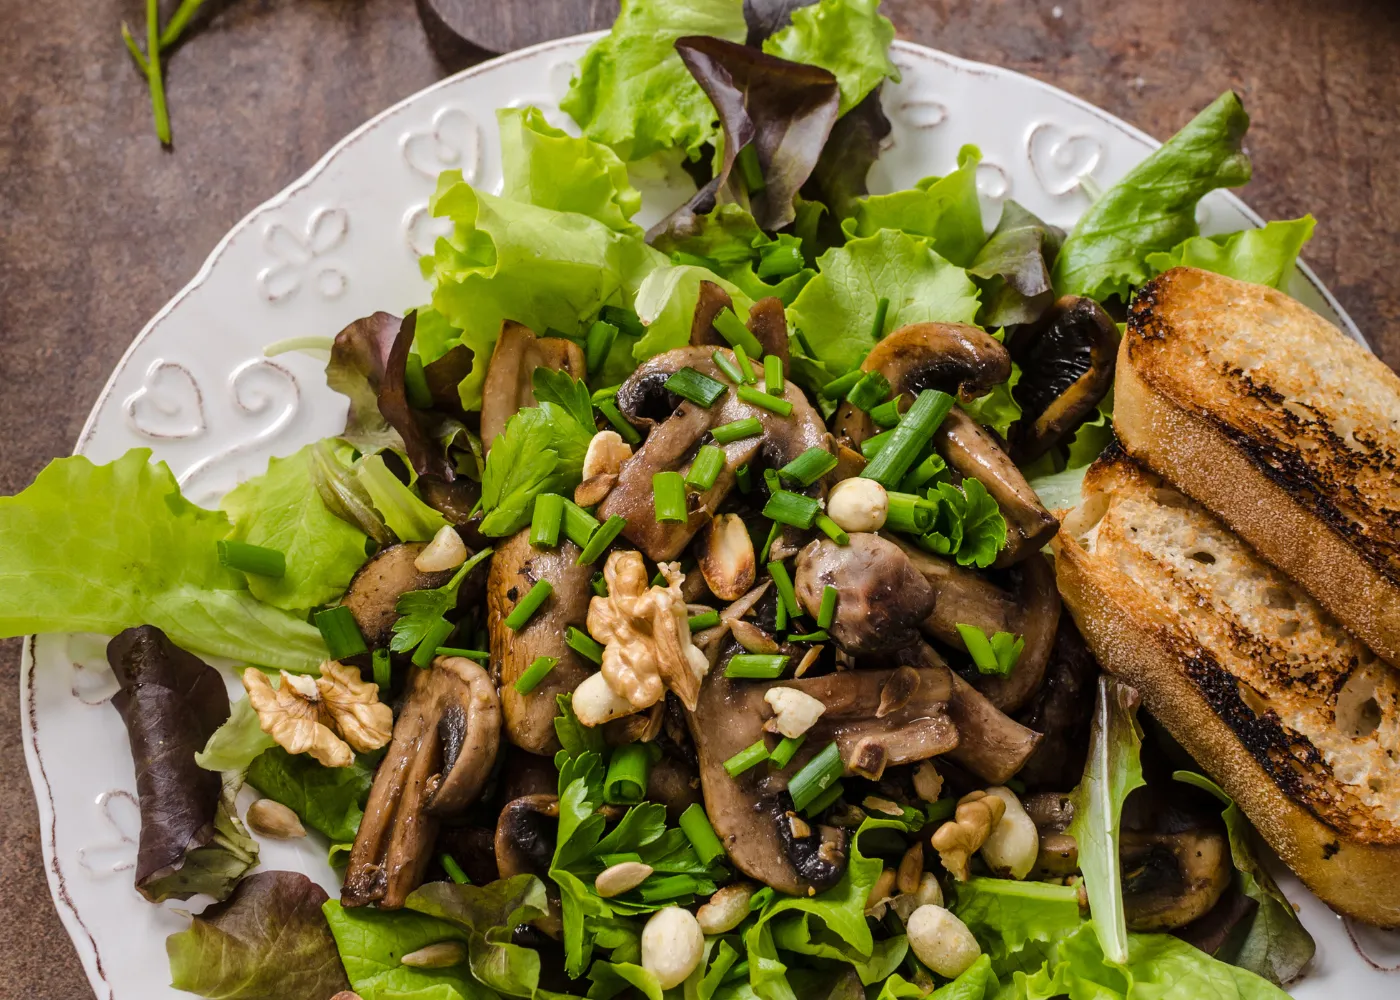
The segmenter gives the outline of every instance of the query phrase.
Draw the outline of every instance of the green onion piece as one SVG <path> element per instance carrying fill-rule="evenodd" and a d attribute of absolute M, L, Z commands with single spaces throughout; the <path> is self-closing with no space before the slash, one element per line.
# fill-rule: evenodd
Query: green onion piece
<path fill-rule="evenodd" d="M 894 489 L 902 480 L 917 456 L 928 444 L 934 433 L 952 408 L 954 397 L 938 390 L 923 390 L 892 433 L 889 443 L 875 456 L 861 473 L 862 478 L 874 479 L 889 489 Z"/>
<path fill-rule="evenodd" d="M 887 495 L 888 499 L 888 509 L 885 526 L 888 530 L 907 534 L 922 535 L 931 530 L 936 511 L 935 505 L 913 494 L 890 491 Z"/>
<path fill-rule="evenodd" d="M 279 580 L 285 575 L 286 567 L 285 555 L 281 551 L 238 541 L 222 540 L 217 542 L 217 553 L 220 564 L 227 568 Z"/>
<path fill-rule="evenodd" d="M 599 319 L 615 326 L 623 333 L 641 338 L 647 330 L 636 314 L 630 310 L 621 307 L 609 305 L 602 308 L 599 314 Z"/>
<path fill-rule="evenodd" d="M 744 381 L 743 375 L 735 363 L 720 350 L 712 351 L 711 359 L 730 381 L 737 385 Z"/>
<path fill-rule="evenodd" d="M 717 443 L 724 444 L 762 434 L 763 430 L 761 422 L 756 418 L 750 417 L 717 426 L 711 430 L 711 435 Z"/>
<path fill-rule="evenodd" d="M 780 770 L 788 766 L 796 752 L 806 742 L 806 734 L 794 738 L 784 737 L 770 755 L 770 761 L 772 766 Z"/>
<path fill-rule="evenodd" d="M 387 697 L 392 680 L 390 652 L 387 648 L 378 648 L 373 651 L 371 660 L 374 682 L 381 693 Z"/>
<path fill-rule="evenodd" d="M 553 591 L 552 585 L 546 580 L 538 580 L 506 618 L 504 624 L 513 631 L 519 631 L 530 619 Z"/>
<path fill-rule="evenodd" d="M 711 488 L 716 481 L 720 472 L 724 467 L 726 456 L 723 450 L 713 445 L 703 445 L 698 451 L 684 479 L 686 484 L 702 492 Z"/>
<path fill-rule="evenodd" d="M 469 885 L 471 881 L 459 864 L 450 854 L 444 853 L 440 855 L 439 861 L 441 866 L 455 884 L 462 885 Z"/>
<path fill-rule="evenodd" d="M 720 624 L 721 619 L 718 611 L 710 610 L 689 617 L 688 622 L 688 627 L 692 632 L 713 627 Z"/>
<path fill-rule="evenodd" d="M 767 562 L 767 569 L 774 582 L 791 618 L 801 617 L 802 611 L 797 601 L 792 581 L 784 564 L 778 561 Z"/>
<path fill-rule="evenodd" d="M 731 308 L 725 308 L 712 321 L 713 326 L 732 347 L 742 348 L 747 356 L 740 360 L 740 367 L 743 371 L 747 363 L 747 357 L 758 357 L 762 354 L 762 348 L 756 337 L 743 323 Z"/>
<path fill-rule="evenodd" d="M 534 547 L 552 548 L 557 546 L 563 521 L 565 498 L 559 494 L 545 493 L 536 497 L 532 516 L 529 543 Z"/>
<path fill-rule="evenodd" d="M 663 385 L 668 391 L 700 406 L 711 407 L 727 390 L 723 383 L 709 377 L 691 367 L 684 367 L 672 374 Z"/>
<path fill-rule="evenodd" d="M 947 468 L 946 462 L 939 453 L 933 452 L 927 456 L 906 474 L 899 486 L 900 492 L 915 493 L 933 481 L 937 481 L 941 474 L 945 472 Z"/>
<path fill-rule="evenodd" d="M 838 781 L 814 799 L 803 812 L 809 819 L 818 816 L 842 796 L 844 789 L 843 785 Z"/>
<path fill-rule="evenodd" d="M 607 597 L 609 593 L 605 578 L 601 572 L 596 572 L 590 580 L 590 586 L 596 596 Z"/>
<path fill-rule="evenodd" d="M 708 865 L 725 854 L 723 845 L 711 826 L 703 806 L 698 803 L 692 803 L 679 817 L 678 824 L 691 844 L 702 863 Z"/>
<path fill-rule="evenodd" d="M 736 394 L 741 401 L 777 414 L 784 417 L 789 416 L 793 409 L 793 404 L 785 399 L 771 395 L 748 385 L 742 385 L 736 388 Z"/>
<path fill-rule="evenodd" d="M 828 399 L 838 400 L 843 399 L 866 374 L 862 370 L 856 369 L 832 380 L 819 390 L 820 395 Z"/>
<path fill-rule="evenodd" d="M 785 394 L 786 381 L 783 369 L 783 363 L 781 358 L 775 355 L 765 355 L 763 361 L 765 390 L 768 394 L 781 397 Z"/>
<path fill-rule="evenodd" d="M 814 498 L 780 489 L 772 494 L 762 511 L 763 516 L 782 523 L 805 529 L 812 526 L 820 510 L 819 501 Z"/>
<path fill-rule="evenodd" d="M 751 654 L 745 653 L 732 656 L 726 667 L 725 676 L 731 678 L 756 679 L 775 679 L 782 674 L 789 660 L 789 656 L 778 654 Z"/>
<path fill-rule="evenodd" d="M 368 648 L 353 615 L 348 607 L 342 605 L 318 612 L 314 617 L 313 622 L 320 632 L 327 648 L 330 659 L 339 660 L 366 652 Z"/>
<path fill-rule="evenodd" d="M 818 627 L 824 630 L 830 628 L 833 622 L 839 591 L 835 586 L 826 585 L 823 589 L 817 620 Z"/>
<path fill-rule="evenodd" d="M 405 372 L 405 386 L 407 399 L 410 406 L 417 409 L 430 409 L 433 404 L 433 398 L 427 383 L 423 363 L 419 355 L 411 352 L 407 357 Z"/>
<path fill-rule="evenodd" d="M 719 262 L 711 258 L 692 254 L 682 251 L 673 251 L 670 255 L 671 262 L 677 265 L 702 267 L 717 272 L 721 269 Z"/>
<path fill-rule="evenodd" d="M 886 431 L 868 438 L 861 443 L 860 448 L 863 457 L 868 461 L 873 460 L 883 449 L 893 437 L 893 431 Z"/>
<path fill-rule="evenodd" d="M 751 196 L 757 194 L 766 188 L 766 182 L 764 178 L 757 152 L 756 147 L 751 143 L 744 146 L 739 152 L 736 158 L 736 164 L 738 168 L 746 189 Z"/>
<path fill-rule="evenodd" d="M 641 802 L 645 797 L 648 775 L 652 762 L 652 747 L 643 743 L 633 743 L 619 747 L 614 751 L 608 767 L 604 783 L 604 802 L 615 805 L 631 805 Z"/>
<path fill-rule="evenodd" d="M 576 561 L 576 565 L 588 565 L 596 561 L 626 527 L 627 523 L 626 518 L 621 515 L 612 515 L 592 536 Z"/>
<path fill-rule="evenodd" d="M 771 495 L 778 492 L 781 488 L 778 472 L 772 468 L 768 468 L 763 471 L 764 484 L 767 490 Z"/>
<path fill-rule="evenodd" d="M 875 316 L 872 324 L 871 333 L 872 340 L 877 342 L 883 338 L 890 302 L 888 297 L 881 297 L 878 302 Z"/>
<path fill-rule="evenodd" d="M 741 494 L 747 495 L 751 492 L 753 487 L 750 466 L 746 463 L 736 469 L 736 481 Z"/>
<path fill-rule="evenodd" d="M 774 543 L 782 531 L 783 525 L 778 522 L 774 522 L 770 527 L 769 533 L 758 557 L 758 562 L 767 562 L 769 554 Z"/>
<path fill-rule="evenodd" d="M 835 468 L 838 463 L 837 456 L 821 446 L 813 446 L 778 470 L 783 477 L 797 481 L 804 487 L 809 486 Z"/>
<path fill-rule="evenodd" d="M 764 741 L 761 739 L 733 756 L 724 762 L 723 767 L 730 776 L 734 778 L 767 759 L 768 754 Z"/>
<path fill-rule="evenodd" d="M 572 542 L 581 549 L 586 547 L 589 541 L 601 525 L 587 510 L 564 497 L 563 533 Z"/>
<path fill-rule="evenodd" d="M 790 635 L 787 637 L 789 641 L 798 642 L 821 643 L 830 639 L 829 633 L 825 630 L 819 630 L 814 632 L 798 635 Z"/>
<path fill-rule="evenodd" d="M 826 514 L 818 514 L 816 518 L 816 527 L 837 544 L 841 546 L 848 545 L 850 540 L 848 533 Z"/>
<path fill-rule="evenodd" d="M 665 471 L 653 474 L 652 481 L 655 517 L 656 523 L 684 523 L 687 519 L 687 507 L 685 483 L 679 472 Z"/>
<path fill-rule="evenodd" d="M 454 647 L 439 646 L 436 651 L 437 656 L 459 656 L 481 662 L 488 661 L 490 655 L 488 651 Z"/>
<path fill-rule="evenodd" d="M 450 637 L 455 627 L 452 623 L 440 617 L 430 627 L 411 657 L 412 663 L 419 668 L 426 669 L 430 667 L 439 647 Z"/>
<path fill-rule="evenodd" d="M 771 278 L 781 278 L 790 276 L 800 271 L 805 264 L 799 248 L 790 245 L 775 245 L 762 252 L 756 273 L 759 278 L 766 281 Z"/>
<path fill-rule="evenodd" d="M 1011 633 L 999 632 L 990 639 L 980 627 L 956 622 L 956 628 L 979 672 L 986 675 L 1007 676 L 1014 667 L 1021 650 L 1014 645 L 1015 641 Z M 998 657 L 997 646 L 1003 646 L 1003 656 Z"/>
<path fill-rule="evenodd" d="M 641 435 L 637 430 L 623 415 L 613 399 L 603 399 L 594 401 L 595 406 L 602 414 L 615 431 L 628 443 L 634 445 L 641 441 Z"/>
<path fill-rule="evenodd" d="M 844 767 L 836 742 L 832 742 L 793 775 L 789 782 L 788 790 L 797 811 L 803 810 L 834 784 L 843 775 Z"/>
<path fill-rule="evenodd" d="M 581 656 L 595 664 L 601 664 L 604 646 L 593 639 L 590 635 L 574 626 L 570 626 L 566 629 L 565 638 L 565 643 Z"/>
<path fill-rule="evenodd" d="M 882 428 L 892 428 L 899 423 L 901 416 L 899 408 L 900 399 L 896 397 L 874 407 L 868 412 L 874 424 Z"/>
<path fill-rule="evenodd" d="M 595 373 L 601 371 L 619 333 L 617 326 L 599 319 L 592 324 L 585 339 L 585 357 L 586 371 Z"/>
<path fill-rule="evenodd" d="M 847 394 L 846 400 L 859 409 L 867 412 L 888 398 L 891 390 L 890 383 L 880 372 L 867 372 Z"/>
<path fill-rule="evenodd" d="M 737 364 L 741 372 L 743 382 L 751 385 L 757 383 L 757 378 L 752 368 L 748 352 L 743 344 L 732 344 Z M 755 340 L 755 357 L 762 352 Z"/>
<path fill-rule="evenodd" d="M 643 903 L 656 903 L 693 896 L 699 888 L 699 883 L 695 877 L 687 874 L 674 874 L 669 876 L 650 878 L 636 889 Z"/>
<path fill-rule="evenodd" d="M 533 691 L 558 664 L 558 658 L 549 656 L 539 656 L 531 664 L 519 677 L 513 686 L 518 694 L 525 695 Z"/>
<path fill-rule="evenodd" d="M 928 824 L 940 823 L 951 818 L 955 815 L 958 799 L 951 797 L 939 799 L 927 805 L 926 814 Z"/>
<path fill-rule="evenodd" d="M 775 622 L 777 631 L 784 632 L 788 629 L 789 623 L 789 616 L 786 604 L 780 598 L 777 603 L 775 615 Z"/>

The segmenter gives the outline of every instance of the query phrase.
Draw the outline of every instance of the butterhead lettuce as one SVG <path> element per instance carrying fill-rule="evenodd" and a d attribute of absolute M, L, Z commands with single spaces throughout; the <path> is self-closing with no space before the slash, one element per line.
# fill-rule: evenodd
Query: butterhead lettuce
<path fill-rule="evenodd" d="M 1271 221 L 1261 228 L 1253 228 L 1222 236 L 1189 238 L 1167 252 L 1149 254 L 1145 261 L 1155 275 L 1177 266 L 1195 267 L 1241 280 L 1270 286 L 1285 292 L 1294 272 L 1298 254 L 1314 233 L 1315 220 L 1308 215 L 1293 221 Z"/>
<path fill-rule="evenodd" d="M 887 53 L 895 33 L 892 23 L 878 12 L 879 0 L 820 0 L 792 11 L 791 23 L 764 41 L 763 51 L 787 60 L 820 67 L 829 71 L 837 78 L 840 94 L 839 114 L 845 115 L 886 78 L 898 81 L 901 74 Z"/>

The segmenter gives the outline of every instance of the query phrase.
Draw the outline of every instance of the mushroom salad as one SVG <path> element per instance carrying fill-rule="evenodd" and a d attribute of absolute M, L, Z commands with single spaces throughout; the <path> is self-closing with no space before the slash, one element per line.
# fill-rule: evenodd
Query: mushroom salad
<path fill-rule="evenodd" d="M 431 302 L 400 317 L 376 312 L 330 337 L 269 346 L 328 354 L 327 383 L 349 401 L 345 432 L 277 459 L 208 512 L 184 500 L 169 469 L 137 450 L 107 465 L 61 458 L 21 495 L 0 499 L 0 592 L 5 632 L 103 631 L 137 768 L 142 824 L 135 886 L 148 901 L 216 899 L 168 944 L 175 987 L 209 997 L 364 1000 L 628 995 L 693 1000 L 955 997 L 1272 997 L 1312 956 L 1312 942 L 1252 851 L 1247 821 L 1095 661 L 1061 603 L 1047 546 L 1086 466 L 1111 440 L 1111 392 L 1125 292 L 1204 240 L 1217 267 L 1292 270 L 1300 224 L 1271 222 L 1247 248 L 1197 235 L 1194 207 L 1240 156 L 1243 109 L 1226 93 L 1108 192 L 1068 236 L 1009 200 L 989 233 L 976 190 L 980 152 L 969 145 L 912 190 L 870 195 L 865 179 L 891 129 L 880 104 L 894 29 L 871 1 L 624 0 L 617 24 L 585 56 L 559 114 L 509 108 L 499 113 L 504 192 L 495 195 L 448 170 L 430 204 L 449 232 L 422 261 Z M 292 871 L 258 871 L 259 839 L 302 843 L 327 856 L 338 894 Z M 646 173 L 694 178 L 693 195 L 636 224 Z M 242 698 L 204 658 L 235 663 Z"/>

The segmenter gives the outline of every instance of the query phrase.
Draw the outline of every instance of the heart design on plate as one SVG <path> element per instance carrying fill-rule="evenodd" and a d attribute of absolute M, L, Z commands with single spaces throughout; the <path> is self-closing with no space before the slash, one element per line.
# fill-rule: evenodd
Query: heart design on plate
<path fill-rule="evenodd" d="M 140 824 L 139 804 L 136 796 L 124 790 L 116 789 L 101 793 L 96 800 L 96 806 L 105 823 L 107 840 L 80 848 L 77 853 L 79 865 L 93 876 L 102 877 L 134 869 L 136 862 Z"/>
<path fill-rule="evenodd" d="M 1032 171 L 1046 192 L 1054 197 L 1062 197 L 1080 188 L 1085 178 L 1089 177 L 1102 159 L 1104 146 L 1098 139 L 1086 134 L 1070 132 L 1061 126 L 1050 122 L 1041 122 L 1032 126 L 1027 135 L 1027 155 Z"/>
<path fill-rule="evenodd" d="M 403 221 L 403 226 L 406 245 L 410 253 L 415 259 L 433 253 L 437 238 L 451 235 L 453 228 L 452 220 L 445 218 L 436 218 L 431 215 L 426 204 L 419 204 L 406 211 Z"/>
<path fill-rule="evenodd" d="M 406 163 L 415 172 L 434 181 L 443 170 L 460 169 L 466 182 L 474 184 L 479 169 L 481 154 L 481 130 L 473 117 L 463 109 L 453 106 L 440 108 L 433 116 L 430 126 L 424 129 L 405 133 L 399 142 Z"/>
<path fill-rule="evenodd" d="M 178 363 L 157 359 L 148 367 L 141 386 L 124 400 L 123 409 L 128 427 L 137 434 L 152 440 L 180 440 L 201 436 L 207 428 L 202 391 L 190 371 Z"/>
<path fill-rule="evenodd" d="M 984 159 L 977 167 L 976 178 L 976 186 L 980 195 L 990 201 L 995 202 L 1003 200 L 1009 196 L 1013 182 L 1006 169 L 993 161 Z"/>

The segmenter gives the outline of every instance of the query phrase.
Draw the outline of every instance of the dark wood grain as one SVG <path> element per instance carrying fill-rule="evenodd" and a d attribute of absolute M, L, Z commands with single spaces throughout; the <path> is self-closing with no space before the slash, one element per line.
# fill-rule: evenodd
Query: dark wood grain
<path fill-rule="evenodd" d="M 209 0 L 192 34 L 171 60 L 169 85 L 176 146 L 163 151 L 152 137 L 146 91 L 119 43 L 119 21 L 140 18 L 139 0 L 81 0 L 52 4 L 0 0 L 0 361 L 0 494 L 18 491 L 54 456 L 68 453 L 105 378 L 143 322 L 188 280 L 223 233 L 249 210 L 307 169 L 329 146 L 370 115 L 480 56 L 480 52 L 429 39 L 415 6 L 403 0 Z M 1400 364 L 1400 296 L 1394 240 L 1400 226 L 1400 71 L 1400 7 L 1388 0 L 1065 0 L 887 0 L 886 9 L 905 38 L 1014 68 L 1061 86 L 1163 138 L 1227 85 L 1241 91 L 1256 121 L 1249 141 L 1256 176 L 1244 196 L 1267 217 L 1317 216 L 1320 227 L 1307 256 L 1390 365 Z M 17 691 L 18 642 L 0 648 L 0 927 L 0 996 L 39 1000 L 82 1000 L 88 987 L 47 895 L 35 808 L 22 757 Z M 530 27 L 531 0 L 498 0 L 502 20 Z M 537 18 L 539 39 L 554 33 Z"/>

